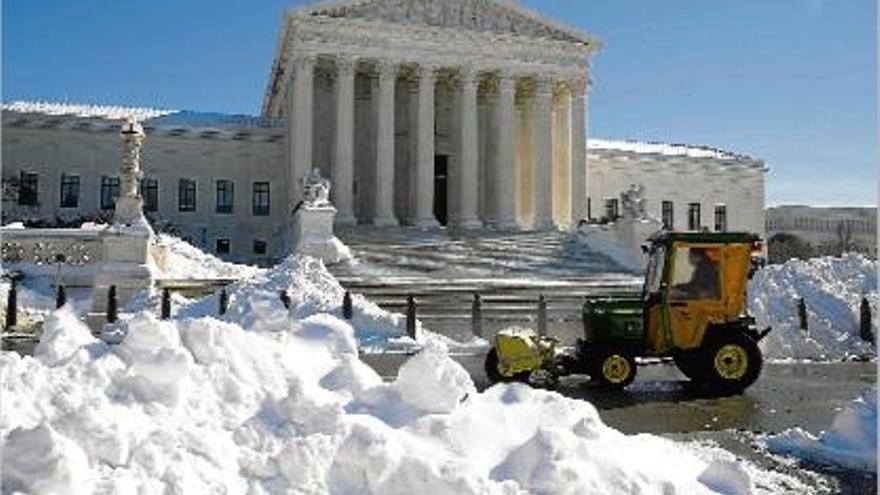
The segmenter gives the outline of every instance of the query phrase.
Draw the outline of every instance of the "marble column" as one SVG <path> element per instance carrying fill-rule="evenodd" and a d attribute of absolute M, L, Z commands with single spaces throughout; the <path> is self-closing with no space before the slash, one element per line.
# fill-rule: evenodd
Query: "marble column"
<path fill-rule="evenodd" d="M 377 226 L 394 226 L 399 225 L 394 213 L 395 173 L 395 86 L 398 67 L 396 63 L 386 60 L 381 60 L 377 65 L 377 91 L 373 94 L 377 97 L 376 108 L 376 151 L 374 200 L 374 205 L 372 223 Z"/>
<path fill-rule="evenodd" d="M 571 92 L 571 206 L 572 223 L 575 223 L 588 217 L 587 199 L 589 194 L 588 175 L 587 167 L 588 109 L 587 103 L 589 88 L 588 80 L 584 78 L 576 78 L 570 82 Z"/>
<path fill-rule="evenodd" d="M 534 113 L 534 134 L 535 150 L 534 155 L 535 165 L 534 169 L 535 177 L 535 229 L 549 229 L 554 226 L 553 215 L 553 189 L 554 185 L 553 150 L 553 81 L 551 77 L 545 76 L 538 76 L 536 83 Z"/>
<path fill-rule="evenodd" d="M 495 227 L 505 230 L 518 228 L 516 217 L 516 177 L 515 154 L 515 103 L 516 81 L 515 75 L 504 70 L 498 77 L 498 85 L 493 120 L 496 147 L 491 177 L 495 182 L 493 190 L 494 210 L 492 217 Z"/>
<path fill-rule="evenodd" d="M 436 66 L 429 64 L 423 64 L 419 69 L 417 113 L 416 167 L 413 193 L 415 201 L 414 225 L 423 228 L 438 227 L 439 223 L 434 215 L 434 200 L 435 118 L 435 100 Z"/>
<path fill-rule="evenodd" d="M 356 60 L 352 58 L 338 57 L 336 63 L 337 70 L 336 89 L 336 116 L 334 158 L 334 163 L 332 169 L 332 186 L 333 202 L 337 210 L 335 224 L 344 226 L 356 224 L 353 203 L 353 190 L 354 114 L 354 91 L 356 64 Z"/>
<path fill-rule="evenodd" d="M 560 89 L 555 98 L 555 122 L 553 151 L 554 159 L 553 208 L 554 224 L 563 226 L 571 224 L 571 188 L 572 172 L 571 149 L 571 101 L 570 94 L 567 89 Z"/>
<path fill-rule="evenodd" d="M 312 168 L 312 154 L 313 96 L 315 57 L 310 55 L 300 55 L 292 61 L 294 69 L 292 91 L 292 116 L 288 115 L 291 135 L 290 144 L 293 148 L 290 152 L 292 157 L 290 175 L 291 203 L 288 211 L 292 211 L 298 202 L 302 200 L 302 191 L 301 180 Z"/>
<path fill-rule="evenodd" d="M 458 228 L 467 229 L 477 229 L 483 226 L 478 216 L 479 172 L 478 165 L 478 107 L 477 94 L 479 82 L 479 74 L 471 67 L 464 66 L 460 71 L 459 117 L 460 121 L 459 126 L 460 130 L 458 158 L 460 169 L 457 175 L 458 182 L 457 186 L 459 195 L 458 216 L 455 223 Z"/>

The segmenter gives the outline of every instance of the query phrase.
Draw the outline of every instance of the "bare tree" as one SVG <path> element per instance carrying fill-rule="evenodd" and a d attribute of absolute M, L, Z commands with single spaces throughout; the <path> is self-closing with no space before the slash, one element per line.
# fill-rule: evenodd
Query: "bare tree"
<path fill-rule="evenodd" d="M 852 223 L 845 220 L 841 220 L 837 222 L 836 231 L 836 240 L 834 250 L 834 255 L 839 256 L 846 252 L 853 250 L 855 246 Z"/>

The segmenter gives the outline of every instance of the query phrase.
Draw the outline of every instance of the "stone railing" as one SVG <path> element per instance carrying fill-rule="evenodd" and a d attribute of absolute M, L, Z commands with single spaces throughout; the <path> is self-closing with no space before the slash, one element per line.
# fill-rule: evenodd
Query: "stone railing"
<path fill-rule="evenodd" d="M 74 277 L 77 284 L 88 284 L 90 278 L 94 277 L 95 272 L 94 267 L 102 264 L 104 260 L 104 248 L 100 230 L 88 229 L 9 229 L 0 230 L 0 253 L 4 267 L 12 269 L 18 269 L 34 275 L 54 275 L 61 267 L 66 277 Z"/>
<path fill-rule="evenodd" d="M 0 228 L 0 254 L 4 268 L 19 271 L 26 277 L 56 277 L 61 285 L 100 289 L 92 298 L 100 308 L 103 290 L 112 285 L 117 286 L 120 302 L 124 302 L 137 290 L 148 287 L 152 284 L 153 262 L 150 258 L 152 241 L 151 232 L 140 229 L 111 226 L 91 229 L 44 229 Z"/>

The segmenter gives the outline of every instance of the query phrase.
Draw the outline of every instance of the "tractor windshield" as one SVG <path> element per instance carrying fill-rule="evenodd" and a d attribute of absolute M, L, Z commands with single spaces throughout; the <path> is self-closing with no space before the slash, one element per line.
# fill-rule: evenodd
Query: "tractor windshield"
<path fill-rule="evenodd" d="M 663 275 L 665 256 L 665 247 L 659 246 L 651 251 L 647 269 L 644 289 L 644 295 L 647 296 L 659 291 Z"/>

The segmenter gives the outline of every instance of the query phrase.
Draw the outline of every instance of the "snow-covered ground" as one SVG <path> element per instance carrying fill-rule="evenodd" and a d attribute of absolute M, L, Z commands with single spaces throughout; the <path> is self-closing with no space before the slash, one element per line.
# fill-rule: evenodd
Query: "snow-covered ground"
<path fill-rule="evenodd" d="M 857 254 L 845 254 L 842 258 L 828 257 L 811 259 L 806 261 L 792 260 L 781 265 L 771 265 L 757 272 L 749 286 L 749 308 L 760 328 L 772 325 L 773 329 L 761 344 L 765 356 L 772 359 L 794 359 L 837 360 L 860 356 L 876 356 L 875 348 L 861 339 L 859 332 L 859 310 L 862 297 L 868 298 L 872 308 L 874 331 L 876 336 L 878 314 L 877 263 Z M 808 311 L 809 333 L 800 330 L 797 308 L 798 298 L 804 298 Z"/>
<path fill-rule="evenodd" d="M 795 456 L 814 463 L 824 464 L 845 469 L 877 473 L 877 390 L 874 386 L 836 415 L 829 430 L 823 432 L 817 437 L 800 428 L 793 428 L 781 434 L 770 437 L 765 441 L 770 452 Z"/>
<path fill-rule="evenodd" d="M 322 312 L 297 319 L 292 312 L 283 326 L 258 331 L 208 317 L 159 321 L 145 313 L 127 322 L 127 337 L 119 346 L 109 346 L 93 337 L 71 312 L 54 312 L 33 358 L 5 352 L 0 357 L 5 403 L 0 417 L 4 490 L 32 493 L 321 493 L 582 493 L 750 493 L 758 469 L 731 459 L 723 451 L 695 454 L 688 446 L 650 435 L 626 436 L 604 425 L 591 404 L 518 384 L 497 386 L 479 394 L 466 371 L 449 358 L 443 345 L 433 341 L 402 367 L 395 382 L 385 383 L 358 358 L 354 327 Z"/>

